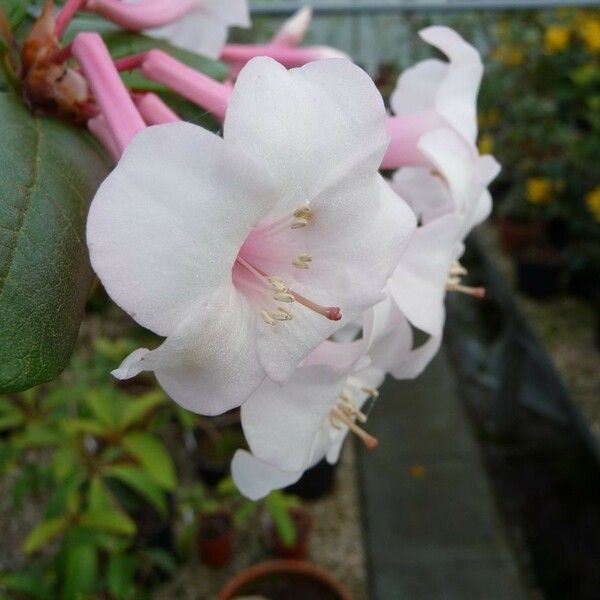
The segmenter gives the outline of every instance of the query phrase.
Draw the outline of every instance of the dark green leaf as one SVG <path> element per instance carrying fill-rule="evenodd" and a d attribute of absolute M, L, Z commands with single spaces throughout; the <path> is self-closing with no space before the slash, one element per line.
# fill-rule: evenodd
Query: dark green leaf
<path fill-rule="evenodd" d="M 87 544 L 79 544 L 71 543 L 65 548 L 65 552 L 62 563 L 63 567 L 63 571 L 61 579 L 62 585 L 61 596 L 62 600 L 72 600 L 81 598 L 83 594 L 88 594 L 93 591 L 94 585 L 96 581 L 98 569 L 98 559 L 96 549 L 93 545 Z"/>
<path fill-rule="evenodd" d="M 165 494 L 147 474 L 138 467 L 130 465 L 114 465 L 103 469 L 103 475 L 117 479 L 132 489 L 144 498 L 162 514 L 166 514 L 167 507 Z"/>
<path fill-rule="evenodd" d="M 109 560 L 107 572 L 107 580 L 109 589 L 112 595 L 119 599 L 129 597 L 134 581 L 137 566 L 137 562 L 135 556 L 121 555 L 113 555 Z"/>
<path fill-rule="evenodd" d="M 88 205 L 99 184 L 108 172 L 108 162 L 88 134 L 56 120 L 33 118 L 16 97 L 8 93 L 0 93 L 0 117 L 3 127 L 0 157 L 0 391 L 19 391 L 55 377 L 66 365 L 75 341 L 92 276 L 85 242 L 84 229 Z"/>
<path fill-rule="evenodd" d="M 118 511 L 105 509 L 101 510 L 90 510 L 81 515 L 79 522 L 80 526 L 87 528 L 96 529 L 113 533 L 125 535 L 129 536 L 134 534 L 136 530 L 135 523 L 124 513 Z"/>
<path fill-rule="evenodd" d="M 23 551 L 29 554 L 34 552 L 51 541 L 61 533 L 63 532 L 67 525 L 67 521 L 65 517 L 60 517 L 58 518 L 50 519 L 41 523 L 33 529 L 27 537 L 23 545 Z"/>
<path fill-rule="evenodd" d="M 156 390 L 139 397 L 130 397 L 122 408 L 122 413 L 120 417 L 120 425 L 123 429 L 133 424 L 140 421 L 151 411 L 158 406 L 167 402 L 167 396 L 160 390 Z"/>
<path fill-rule="evenodd" d="M 135 432 L 125 435 L 122 442 L 123 447 L 143 466 L 147 473 L 157 484 L 165 489 L 170 490 L 174 489 L 176 485 L 176 477 L 173 462 L 164 445 L 158 438 L 149 434 L 140 432 Z"/>

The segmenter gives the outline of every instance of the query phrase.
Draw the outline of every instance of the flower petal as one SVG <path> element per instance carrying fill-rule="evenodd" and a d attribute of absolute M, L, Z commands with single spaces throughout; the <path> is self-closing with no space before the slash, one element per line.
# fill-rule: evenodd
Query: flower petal
<path fill-rule="evenodd" d="M 161 335 L 169 335 L 196 307 L 222 287 L 230 284 L 232 267 L 242 243 L 255 223 L 269 209 L 276 199 L 269 177 L 254 160 L 224 144 L 223 140 L 201 128 L 186 122 L 147 128 L 131 142 L 118 165 L 101 186 L 91 206 L 87 226 L 87 237 L 92 264 L 112 299 L 142 325 Z"/>
<path fill-rule="evenodd" d="M 308 367 L 297 370 L 283 386 L 268 379 L 254 392 L 242 406 L 241 411 L 243 429 L 250 448 L 255 456 L 284 470 L 291 471 L 304 470 L 315 457 L 315 445 L 323 424 L 334 405 L 347 375 L 324 367 Z"/>
<path fill-rule="evenodd" d="M 224 138 L 238 145 L 251 155 L 259 157 L 268 165 L 281 186 L 281 194 L 276 213 L 287 214 L 310 201 L 337 182 L 345 180 L 360 168 L 372 173 L 376 172 L 389 141 L 385 126 L 385 112 L 381 96 L 367 74 L 349 61 L 342 59 L 320 60 L 289 71 L 270 58 L 259 57 L 251 60 L 240 73 L 231 97 L 224 125 Z"/>
<path fill-rule="evenodd" d="M 241 405 L 246 399 L 263 381 L 265 374 L 256 356 L 255 343 L 257 320 L 255 312 L 232 286 L 197 307 L 193 315 L 187 318 L 157 349 L 135 357 L 139 360 L 133 363 L 134 356 L 129 357 L 117 371 L 117 375 L 134 375 L 143 370 L 154 371 L 159 382 L 172 399 L 185 408 L 194 412 L 207 415 L 216 415 Z"/>
<path fill-rule="evenodd" d="M 268 495 L 272 490 L 284 488 L 298 481 L 302 475 L 304 471 L 290 472 L 283 471 L 265 462 L 258 459 L 246 451 L 238 450 L 235 454 L 231 466 L 232 476 L 235 483 L 242 494 L 251 500 L 258 500 Z"/>

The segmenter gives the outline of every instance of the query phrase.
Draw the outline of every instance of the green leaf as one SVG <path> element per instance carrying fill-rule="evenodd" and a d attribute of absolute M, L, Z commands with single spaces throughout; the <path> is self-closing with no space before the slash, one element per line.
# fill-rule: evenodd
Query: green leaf
<path fill-rule="evenodd" d="M 89 203 L 99 184 L 108 172 L 108 162 L 88 133 L 54 119 L 33 118 L 14 94 L 0 92 L 0 121 L 3 125 L 0 152 L 0 318 L 0 391 L 19 391 L 53 378 L 60 373 L 67 363 L 75 341 L 92 277 L 85 240 L 85 222 Z"/>
<path fill-rule="evenodd" d="M 17 27 L 26 16 L 28 3 L 24 0 L 0 0 L 0 9 L 3 9 L 7 17 L 9 22 L 13 29 Z"/>
<path fill-rule="evenodd" d="M 68 523 L 67 519 L 64 517 L 59 517 L 44 521 L 34 528 L 27 537 L 23 545 L 23 549 L 25 553 L 30 554 L 34 552 L 51 541 L 64 531 Z"/>
<path fill-rule="evenodd" d="M 86 404 L 92 412 L 94 417 L 101 423 L 109 427 L 116 425 L 117 421 L 117 415 L 116 404 L 113 397 L 105 391 L 100 389 L 101 390 L 92 390 L 87 393 L 85 397 Z"/>
<path fill-rule="evenodd" d="M 16 410 L 15 412 L 7 414 L 0 414 L 0 431 L 5 431 L 9 430 L 14 429 L 22 425 L 25 421 L 23 414 Z"/>
<path fill-rule="evenodd" d="M 104 484 L 100 476 L 95 476 L 92 480 L 88 492 L 88 503 L 90 510 L 96 512 L 110 509 L 112 505 L 112 501 L 110 493 Z"/>
<path fill-rule="evenodd" d="M 111 556 L 108 564 L 107 573 L 107 580 L 109 591 L 117 598 L 125 598 L 129 596 L 131 592 L 137 567 L 137 562 L 135 557 L 130 555 L 124 555 L 120 554 Z"/>
<path fill-rule="evenodd" d="M 150 477 L 160 486 L 167 490 L 173 490 L 176 485 L 176 477 L 173 462 L 164 445 L 159 439 L 149 434 L 140 432 L 134 432 L 124 436 L 122 443 L 123 447 L 142 465 Z"/>
<path fill-rule="evenodd" d="M 124 405 L 120 419 L 120 426 L 124 428 L 128 427 L 140 421 L 151 411 L 158 406 L 167 403 L 167 398 L 162 390 L 157 390 L 138 397 L 131 396 Z"/>
<path fill-rule="evenodd" d="M 60 443 L 62 440 L 62 435 L 58 429 L 42 423 L 31 423 L 15 440 L 16 445 L 21 448 L 48 446 Z"/>
<path fill-rule="evenodd" d="M 167 510 L 167 506 L 165 494 L 147 474 L 138 467 L 127 465 L 114 465 L 103 469 L 103 475 L 107 477 L 111 477 L 120 481 L 132 489 L 149 502 L 160 514 L 165 515 Z"/>
<path fill-rule="evenodd" d="M 92 544 L 77 544 L 73 543 L 66 546 L 62 564 L 63 567 L 60 579 L 62 584 L 61 596 L 62 600 L 72 600 L 79 599 L 83 596 L 92 592 L 97 579 L 98 567 L 98 559 L 96 549 Z"/>
<path fill-rule="evenodd" d="M 113 533 L 130 536 L 136 532 L 136 525 L 125 513 L 113 510 L 94 510 L 90 509 L 80 516 L 79 525 L 86 528 L 96 529 Z"/>
<path fill-rule="evenodd" d="M 294 545 L 297 538 L 297 534 L 294 522 L 290 515 L 285 495 L 279 492 L 272 492 L 266 499 L 266 503 L 278 535 L 285 546 L 289 547 Z"/>

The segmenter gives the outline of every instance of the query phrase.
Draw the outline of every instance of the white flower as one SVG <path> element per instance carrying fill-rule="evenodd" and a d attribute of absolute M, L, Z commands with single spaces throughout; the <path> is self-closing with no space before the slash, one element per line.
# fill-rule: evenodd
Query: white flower
<path fill-rule="evenodd" d="M 376 171 L 388 141 L 381 97 L 366 74 L 347 60 L 320 61 L 289 71 L 269 58 L 256 58 L 241 73 L 231 97 L 222 138 L 190 124 L 181 123 L 148 128 L 132 140 L 115 170 L 100 187 L 90 209 L 87 236 L 92 264 L 111 297 L 143 326 L 168 339 L 155 351 L 137 350 L 114 375 L 128 378 L 144 370 L 153 370 L 162 386 L 181 406 L 206 414 L 217 414 L 241 404 L 266 378 L 285 382 L 308 354 L 337 329 L 378 301 L 385 283 L 416 226 L 412 210 L 397 197 Z"/>

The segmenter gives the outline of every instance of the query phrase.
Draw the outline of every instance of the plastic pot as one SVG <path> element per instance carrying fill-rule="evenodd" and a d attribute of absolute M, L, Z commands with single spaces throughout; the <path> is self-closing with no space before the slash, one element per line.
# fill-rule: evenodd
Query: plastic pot
<path fill-rule="evenodd" d="M 307 561 L 280 560 L 261 563 L 253 566 L 241 572 L 231 579 L 219 593 L 217 600 L 232 600 L 236 598 L 257 596 L 267 598 L 271 600 L 352 600 L 350 593 L 344 585 L 323 569 Z"/>
<path fill-rule="evenodd" d="M 272 525 L 270 529 L 271 545 L 274 552 L 279 558 L 304 560 L 308 557 L 310 537 L 313 527 L 313 518 L 308 512 L 300 507 L 295 507 L 290 509 L 290 515 L 294 523 L 296 534 L 296 542 L 291 546 L 286 545 L 279 536 L 276 528 Z"/>
<path fill-rule="evenodd" d="M 229 513 L 222 511 L 214 514 L 201 515 L 198 533 L 198 548 L 199 556 L 202 562 L 214 568 L 221 568 L 227 566 L 231 561 L 233 554 L 233 546 L 234 538 L 232 517 Z"/>

